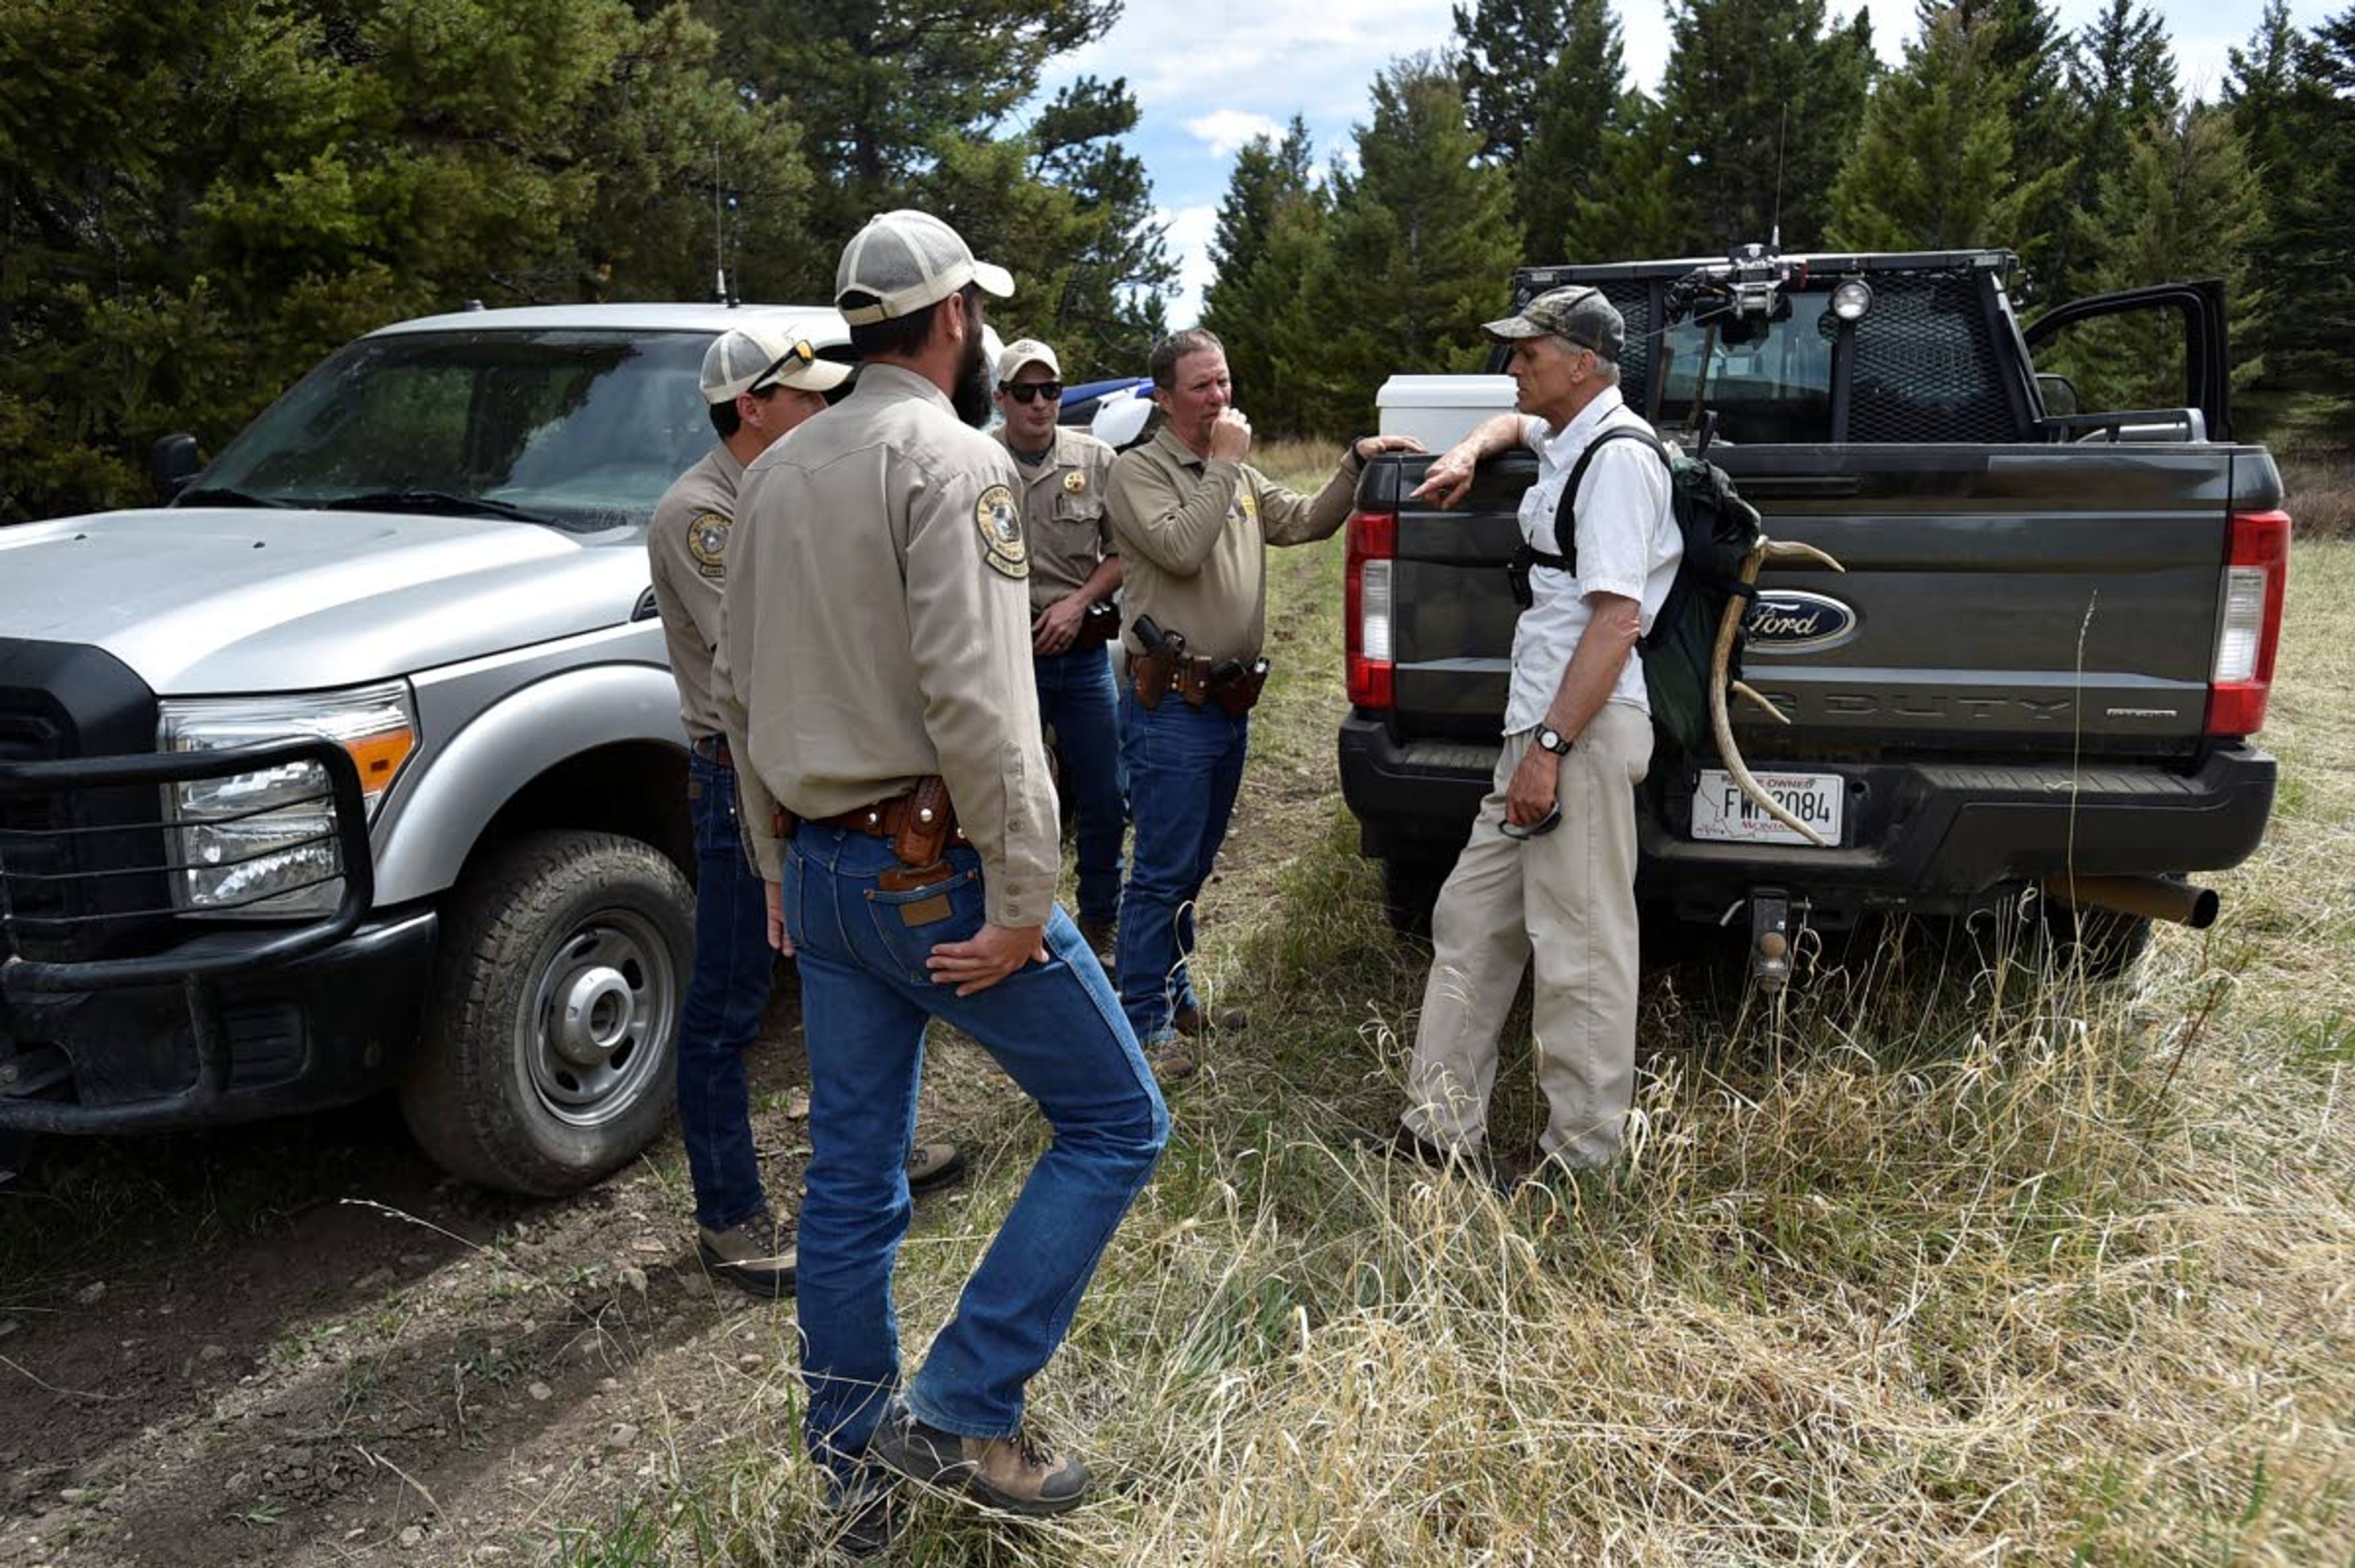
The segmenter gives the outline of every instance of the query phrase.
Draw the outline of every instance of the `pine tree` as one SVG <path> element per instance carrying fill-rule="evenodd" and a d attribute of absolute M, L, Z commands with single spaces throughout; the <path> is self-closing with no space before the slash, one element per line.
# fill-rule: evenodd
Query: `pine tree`
<path fill-rule="evenodd" d="M 750 105 L 715 69 L 716 36 L 673 8 L 639 16 L 622 0 L 17 0 L 0 33 L 0 226 L 11 251 L 0 272 L 0 519 L 142 499 L 141 458 L 157 435 L 186 429 L 208 445 L 227 436 L 327 349 L 381 323 L 476 297 L 501 304 L 709 291 L 714 193 L 739 198 L 731 228 L 743 260 L 792 252 L 806 183 L 796 127 L 778 105 Z"/>
<path fill-rule="evenodd" d="M 1312 175 L 1312 145 L 1305 123 L 1295 115 L 1281 142 L 1263 135 L 1241 149 L 1219 212 L 1210 252 L 1216 273 L 1205 293 L 1202 324 L 1221 337 L 1236 385 L 1250 400 L 1254 420 L 1273 432 L 1305 433 L 1312 428 L 1295 380 L 1282 372 L 1283 345 L 1306 341 L 1305 291 L 1326 250 L 1329 203 Z"/>
<path fill-rule="evenodd" d="M 1074 203 L 1071 230 L 1061 247 L 1069 259 L 1051 319 L 1051 330 L 1069 375 L 1127 372 L 1143 364 L 1159 333 L 1162 297 L 1177 283 L 1178 270 L 1167 249 L 1167 221 L 1156 218 L 1145 165 L 1118 140 L 1135 131 L 1140 112 L 1124 78 L 1108 83 L 1084 76 L 1063 89 L 1032 125 L 1033 176 L 1071 192 Z"/>
<path fill-rule="evenodd" d="M 1512 168 L 1522 163 L 1539 117 L 1540 82 L 1571 41 L 1563 0 L 1475 0 L 1471 7 L 1457 4 L 1451 7 L 1455 36 L 1455 69 L 1468 123 L 1478 135 L 1485 161 Z"/>
<path fill-rule="evenodd" d="M 1477 327 L 1506 304 L 1517 250 L 1506 174 L 1479 160 L 1480 145 L 1450 69 L 1427 55 L 1397 61 L 1374 83 L 1372 121 L 1355 131 L 1359 169 L 1335 193 L 1330 253 L 1311 285 L 1323 351 L 1288 360 L 1308 387 L 1307 415 L 1327 432 L 1354 428 L 1369 419 L 1380 381 L 1392 372 L 1473 370 L 1487 356 Z"/>
<path fill-rule="evenodd" d="M 1661 92 L 1676 157 L 1683 162 L 1676 182 L 1692 228 L 1680 250 L 1721 253 L 1740 243 L 1768 240 L 1778 223 L 1785 249 L 1807 249 L 1821 244 L 1828 213 L 1828 192 L 1859 133 L 1875 63 L 1869 17 L 1861 11 L 1845 26 L 1827 30 L 1825 0 L 1677 0 L 1669 16 L 1672 48 Z"/>
<path fill-rule="evenodd" d="M 2355 266 L 2355 6 L 2320 24 L 2299 44 L 2296 80 L 2285 111 L 2289 144 L 2300 150 L 2294 177 L 2275 181 L 2266 193 L 2275 206 L 2266 246 L 2277 294 L 2269 299 L 2276 329 L 2267 350 L 2267 375 L 2290 401 L 2282 413 L 2294 439 L 2344 449 L 2355 413 L 2355 305 L 2347 283 Z"/>
<path fill-rule="evenodd" d="M 2107 240 L 2103 261 L 2091 282 L 2098 291 L 2111 292 L 2190 277 L 2222 277 L 2235 330 L 2255 302 L 2248 285 L 2247 261 L 2260 225 L 2259 194 L 2226 112 L 2194 104 L 2154 116 L 2133 133 L 2126 158 L 2105 182 L 2095 218 Z M 2070 375 L 2086 409 L 2177 407 L 2187 400 L 2182 322 L 2174 312 L 2137 311 L 2072 327 L 2039 364 Z M 2246 381 L 2258 367 L 2244 358 L 2235 367 L 2234 380 Z"/>
<path fill-rule="evenodd" d="M 2008 83 L 2008 123 L 2010 132 L 2012 177 L 2025 189 L 2009 231 L 1992 238 L 2022 256 L 2026 274 L 2016 283 L 2019 298 L 2030 302 L 2040 297 L 2035 283 L 2051 267 L 2054 238 L 2070 219 L 2071 187 L 2081 138 L 2077 103 L 2069 90 L 2068 73 L 2074 45 L 2048 0 L 1920 0 L 1917 14 L 1925 21 L 1942 10 L 1952 9 L 1966 25 L 1987 30 L 1990 67 Z"/>
<path fill-rule="evenodd" d="M 1833 187 L 1830 239 L 1837 247 L 1864 250 L 1939 250 L 2008 243 L 2019 231 L 2021 209 L 2061 182 L 2057 169 L 2025 186 L 2014 179 L 2010 108 L 2016 80 L 1997 63 L 1999 23 L 1969 20 L 1959 6 L 1925 10 L 1920 34 L 1907 45 L 1903 66 L 1882 78 L 1875 90 L 1859 144 Z"/>
<path fill-rule="evenodd" d="M 1698 226 L 1690 215 L 1682 187 L 1683 159 L 1676 150 L 1674 124 L 1666 108 L 1639 91 L 1625 94 L 1614 112 L 1618 130 L 1605 143 L 1594 191 L 1576 197 L 1555 256 L 1569 263 L 1687 256 L 1702 248 L 1692 239 Z"/>
<path fill-rule="evenodd" d="M 2067 197 L 2047 253 L 2047 274 L 2034 281 L 2041 296 L 2060 302 L 2087 293 L 2103 266 L 2106 240 L 2095 219 L 2104 186 L 2128 157 L 2137 131 L 2156 120 L 2175 114 L 2180 101 L 2164 21 L 2132 0 L 2109 0 L 2108 7 L 2080 33 L 2070 71 L 2070 90 L 2079 107 L 2074 167 L 2065 184 Z"/>
<path fill-rule="evenodd" d="M 1563 47 L 1539 81 L 1534 101 L 1534 135 L 1519 163 L 1510 165 L 1516 210 L 1522 228 L 1524 261 L 1538 266 L 1563 260 L 1561 246 L 1580 201 L 1605 197 L 1612 191 L 1604 176 L 1614 140 L 1625 130 L 1619 114 L 1625 90 L 1620 28 L 1607 0 L 1567 0 Z"/>
<path fill-rule="evenodd" d="M 2234 337 L 2235 355 L 2261 362 L 2248 398 L 2242 402 L 2253 428 L 2264 428 L 2283 404 L 2279 377 L 2282 350 L 2295 350 L 2294 323 L 2299 314 L 2283 268 L 2290 257 L 2284 233 L 2286 219 L 2294 222 L 2295 188 L 2307 175 L 2307 160 L 2297 140 L 2301 35 L 2290 21 L 2286 0 L 2270 0 L 2246 49 L 2232 48 L 2222 97 L 2252 174 L 2264 198 L 2250 262 L 2250 282 L 2259 295 L 2244 333 Z"/>

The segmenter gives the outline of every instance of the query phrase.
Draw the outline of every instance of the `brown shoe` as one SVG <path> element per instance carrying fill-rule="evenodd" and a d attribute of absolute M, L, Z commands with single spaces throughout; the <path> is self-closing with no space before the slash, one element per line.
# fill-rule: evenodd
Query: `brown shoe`
<path fill-rule="evenodd" d="M 1171 1025 L 1180 1034 L 1195 1040 L 1214 1032 L 1241 1033 L 1248 1029 L 1248 1015 L 1240 1008 L 1223 1009 L 1206 1015 L 1199 1006 L 1190 1005 L 1173 1013 Z"/>
<path fill-rule="evenodd" d="M 1455 1171 L 1494 1183 L 1499 1179 L 1495 1164 L 1485 1152 L 1438 1145 L 1423 1138 L 1402 1123 L 1396 1129 L 1386 1151 L 1391 1157 L 1409 1159 L 1440 1172 Z"/>
<path fill-rule="evenodd" d="M 1083 917 L 1078 921 L 1078 928 L 1083 939 L 1108 972 L 1113 968 L 1116 958 L 1117 920 L 1093 921 Z"/>
<path fill-rule="evenodd" d="M 1008 1437 L 984 1439 L 960 1436 L 921 1421 L 904 1405 L 895 1403 L 870 1440 L 868 1456 L 911 1478 L 930 1485 L 961 1485 L 990 1506 L 1023 1514 L 1059 1514 L 1082 1503 L 1091 1484 L 1087 1467 L 1074 1456 L 1058 1456 L 1026 1431 Z"/>
<path fill-rule="evenodd" d="M 1156 1045 L 1148 1045 L 1146 1050 L 1146 1060 L 1157 1083 L 1164 1085 L 1183 1082 L 1197 1073 L 1199 1064 L 1191 1048 L 1181 1039 L 1173 1038 Z"/>
<path fill-rule="evenodd" d="M 774 1299 L 791 1295 L 794 1288 L 797 1256 L 792 1228 L 764 1210 L 724 1232 L 698 1226 L 698 1254 L 710 1272 L 751 1294 Z"/>
<path fill-rule="evenodd" d="M 953 1181 L 962 1174 L 965 1166 L 965 1156 L 955 1144 L 945 1142 L 917 1144 L 911 1151 L 905 1166 L 906 1176 L 911 1193 L 936 1189 Z"/>

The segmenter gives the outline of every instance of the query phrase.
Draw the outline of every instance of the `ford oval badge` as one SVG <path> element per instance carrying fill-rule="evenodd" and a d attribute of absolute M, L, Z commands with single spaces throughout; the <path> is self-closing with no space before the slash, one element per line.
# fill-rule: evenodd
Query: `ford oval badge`
<path fill-rule="evenodd" d="M 1854 637 L 1859 617 L 1849 605 L 1828 596 L 1796 590 L 1761 590 L 1746 624 L 1749 645 L 1782 653 L 1815 652 L 1838 646 Z"/>

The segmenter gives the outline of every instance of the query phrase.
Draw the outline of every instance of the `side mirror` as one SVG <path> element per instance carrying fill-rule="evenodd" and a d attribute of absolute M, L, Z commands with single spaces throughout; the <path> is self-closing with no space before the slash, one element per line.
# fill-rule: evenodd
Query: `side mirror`
<path fill-rule="evenodd" d="M 176 433 L 160 438 L 151 453 L 150 474 L 159 498 L 167 503 L 178 496 L 201 470 L 197 440 L 192 433 Z"/>
<path fill-rule="evenodd" d="M 2036 379 L 2047 416 L 2065 417 L 2081 413 L 2080 401 L 2075 388 L 2066 376 L 2053 373 L 2038 373 Z"/>

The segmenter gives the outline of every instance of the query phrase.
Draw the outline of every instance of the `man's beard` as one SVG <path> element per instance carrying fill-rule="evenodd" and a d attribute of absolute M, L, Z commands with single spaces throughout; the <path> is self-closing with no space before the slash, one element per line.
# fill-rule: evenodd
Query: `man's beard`
<path fill-rule="evenodd" d="M 990 369 L 977 330 L 969 341 L 967 360 L 951 393 L 953 407 L 957 416 L 969 425 L 977 429 L 986 426 L 992 411 Z"/>

